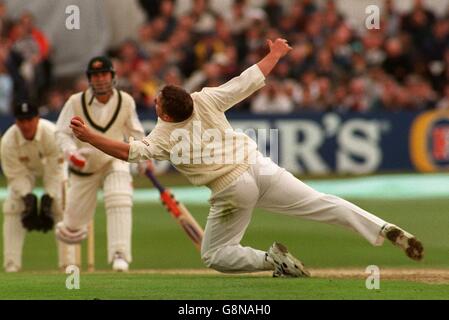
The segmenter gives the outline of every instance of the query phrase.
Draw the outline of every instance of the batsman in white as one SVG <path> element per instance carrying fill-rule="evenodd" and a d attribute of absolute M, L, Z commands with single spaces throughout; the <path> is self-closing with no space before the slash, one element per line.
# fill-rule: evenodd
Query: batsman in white
<path fill-rule="evenodd" d="M 87 234 L 87 225 L 94 216 L 99 188 L 103 188 L 107 222 L 108 261 L 112 264 L 113 271 L 127 271 L 132 258 L 131 249 L 132 215 L 132 180 L 129 163 L 109 156 L 74 137 L 69 127 L 70 121 L 75 115 L 84 119 L 92 129 L 116 141 L 123 141 L 132 137 L 138 139 L 144 138 L 144 131 L 136 112 L 135 102 L 131 96 L 114 88 L 115 72 L 110 59 L 104 56 L 93 57 L 88 64 L 87 73 L 90 87 L 87 91 L 74 94 L 68 100 L 62 110 L 57 122 L 56 138 L 69 164 L 70 175 L 67 202 L 62 221 L 56 225 L 56 234 L 59 239 L 68 243 L 78 243 L 85 239 Z"/>
<path fill-rule="evenodd" d="M 403 249 L 410 258 L 417 260 L 422 258 L 423 248 L 420 242 L 411 234 L 338 197 L 321 193 L 307 186 L 288 172 L 257 151 L 257 145 L 247 136 L 233 130 L 226 118 L 224 112 L 265 85 L 265 79 L 280 59 L 292 49 L 285 39 L 277 39 L 273 42 L 268 40 L 269 52 L 261 61 L 247 69 L 239 76 L 216 88 L 205 88 L 191 95 L 181 88 L 169 85 L 163 88 L 157 99 L 158 122 L 155 128 L 146 138 L 128 144 L 111 140 L 88 129 L 80 118 L 72 118 L 71 127 L 76 137 L 115 157 L 132 162 L 147 158 L 168 159 L 195 185 L 207 185 L 211 190 L 210 209 L 201 249 L 202 259 L 207 266 L 222 272 L 250 272 L 266 270 L 274 270 L 273 276 L 310 276 L 301 262 L 290 254 L 285 246 L 275 242 L 266 252 L 249 247 L 240 246 L 240 242 L 251 219 L 253 208 L 258 207 L 277 213 L 344 226 L 359 233 L 373 245 L 380 245 L 385 237 Z M 189 137 L 187 146 L 178 142 L 185 136 Z M 221 144 L 223 137 L 231 144 Z M 213 159 L 203 156 L 215 154 Z"/>
<path fill-rule="evenodd" d="M 39 231 L 46 232 L 52 229 L 55 220 L 62 220 L 63 178 L 63 156 L 55 140 L 55 125 L 47 120 L 39 118 L 37 107 L 26 103 L 14 105 L 15 124 L 8 129 L 1 140 L 1 162 L 3 171 L 7 179 L 8 189 L 8 196 L 3 205 L 4 220 L 3 225 L 4 267 L 6 272 L 18 272 L 22 266 L 22 251 L 27 231 Z M 74 263 L 74 248 L 58 241 L 59 267 L 63 268 Z M 38 198 L 33 192 L 38 177 L 42 177 L 44 193 L 40 199 L 40 209 L 38 203 Z"/>

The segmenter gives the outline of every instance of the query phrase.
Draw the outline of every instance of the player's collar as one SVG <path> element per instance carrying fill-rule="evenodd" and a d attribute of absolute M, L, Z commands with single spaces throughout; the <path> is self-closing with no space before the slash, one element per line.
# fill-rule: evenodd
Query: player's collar
<path fill-rule="evenodd" d="M 93 90 L 89 87 L 87 91 L 88 91 L 86 98 L 88 98 L 87 103 L 88 107 L 92 105 L 94 103 L 101 106 L 105 105 L 117 98 L 117 91 L 119 90 L 115 90 L 115 88 L 112 89 L 112 94 L 107 103 L 104 104 L 100 102 L 94 94 Z"/>
<path fill-rule="evenodd" d="M 42 140 L 43 130 L 41 124 L 41 119 L 39 119 L 37 128 L 36 133 L 36 134 L 33 140 L 38 141 L 38 142 Z"/>
<path fill-rule="evenodd" d="M 22 146 L 28 142 L 36 141 L 39 142 L 42 140 L 42 133 L 43 129 L 41 127 L 41 119 L 39 119 L 39 120 L 35 136 L 33 139 L 34 140 L 29 140 L 25 139 L 18 126 L 17 129 L 19 133 L 18 137 L 18 141 L 17 141 L 20 146 Z"/>
<path fill-rule="evenodd" d="M 101 132 L 105 133 L 113 124 L 116 120 L 119 113 L 121 109 L 122 100 L 122 96 L 119 90 L 115 89 L 114 90 L 114 95 L 118 95 L 117 101 L 117 105 L 115 110 L 110 120 L 105 127 L 102 126 L 96 123 L 90 115 L 88 106 L 86 100 L 86 92 L 83 92 L 81 96 L 81 100 L 83 113 L 88 123 L 95 129 Z M 114 96 L 110 98 L 112 99 Z"/>

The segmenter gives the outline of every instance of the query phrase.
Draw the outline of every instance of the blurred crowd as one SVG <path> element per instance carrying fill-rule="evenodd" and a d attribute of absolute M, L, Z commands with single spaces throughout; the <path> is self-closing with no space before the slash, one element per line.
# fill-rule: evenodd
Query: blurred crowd
<path fill-rule="evenodd" d="M 301 111 L 323 112 L 328 111 L 351 111 L 362 112 L 384 110 L 391 111 L 439 108 L 449 109 L 449 16 L 439 17 L 425 7 L 421 0 L 416 0 L 411 12 L 400 14 L 395 10 L 392 1 L 386 0 L 379 29 L 353 28 L 339 12 L 333 0 L 325 1 L 322 6 L 311 0 L 295 0 L 287 7 L 282 0 L 266 0 L 262 7 L 252 7 L 244 0 L 234 0 L 230 11 L 215 13 L 206 0 L 193 0 L 190 12 L 175 14 L 176 0 L 139 0 L 147 15 L 147 22 L 141 26 L 137 40 L 129 40 L 107 52 L 113 59 L 117 77 L 117 86 L 133 95 L 139 111 L 151 110 L 158 90 L 166 83 L 177 84 L 192 92 L 207 86 L 219 85 L 258 61 L 267 53 L 266 39 L 286 38 L 294 50 L 280 62 L 267 81 L 267 85 L 251 98 L 238 105 L 235 109 L 261 113 L 287 113 Z M 51 45 L 41 31 L 35 26 L 31 14 L 25 13 L 16 21 L 9 21 L 5 6 L 0 3 L 0 112 L 7 113 L 12 100 L 25 97 L 40 104 L 44 112 L 57 114 L 68 96 L 75 91 L 84 90 L 88 85 L 83 76 L 73 81 L 73 87 L 59 89 L 51 75 Z"/>
<path fill-rule="evenodd" d="M 5 114 L 10 113 L 11 104 L 16 100 L 22 100 L 26 99 L 38 101 L 40 96 L 50 87 L 51 73 L 50 52 L 50 45 L 48 40 L 44 33 L 35 25 L 32 14 L 28 12 L 24 12 L 17 20 L 13 20 L 8 16 L 6 5 L 0 1 L 0 113 Z"/>

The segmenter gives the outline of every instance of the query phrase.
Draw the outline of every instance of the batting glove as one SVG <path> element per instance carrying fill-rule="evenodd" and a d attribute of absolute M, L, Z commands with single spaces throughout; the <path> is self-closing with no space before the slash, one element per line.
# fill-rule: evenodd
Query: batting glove
<path fill-rule="evenodd" d="M 86 149 L 83 148 L 72 151 L 70 151 L 66 153 L 66 157 L 69 162 L 70 166 L 74 167 L 78 169 L 82 169 L 85 165 L 87 160 L 85 156 L 87 153 Z"/>
<path fill-rule="evenodd" d="M 152 172 L 154 171 L 154 165 L 152 161 L 153 160 L 145 160 L 147 161 L 142 161 L 138 163 L 138 171 L 141 175 L 145 175 L 146 171 L 148 170 Z"/>
<path fill-rule="evenodd" d="M 152 161 L 150 160 L 146 160 L 135 163 L 131 163 L 130 166 L 130 171 L 132 175 L 136 176 L 140 174 L 141 175 L 145 175 L 146 170 L 149 169 L 152 171 L 154 170 L 154 166 Z"/>

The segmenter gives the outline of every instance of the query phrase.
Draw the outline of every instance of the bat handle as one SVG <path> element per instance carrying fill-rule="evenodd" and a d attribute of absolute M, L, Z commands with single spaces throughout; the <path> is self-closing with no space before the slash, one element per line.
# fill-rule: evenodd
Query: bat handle
<path fill-rule="evenodd" d="M 158 189 L 160 193 L 162 193 L 166 190 L 165 189 L 159 182 L 150 170 L 147 169 L 145 172 L 146 176 L 151 180 L 154 186 Z"/>

